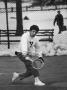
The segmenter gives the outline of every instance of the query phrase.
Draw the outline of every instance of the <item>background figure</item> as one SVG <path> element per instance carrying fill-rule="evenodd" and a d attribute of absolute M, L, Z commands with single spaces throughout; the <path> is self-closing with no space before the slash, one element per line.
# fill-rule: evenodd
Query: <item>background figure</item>
<path fill-rule="evenodd" d="M 55 27 L 55 23 L 57 23 L 59 30 L 59 35 L 63 30 L 64 23 L 63 19 L 63 15 L 59 12 L 61 11 L 57 11 L 57 15 L 56 15 L 53 23 Z"/>

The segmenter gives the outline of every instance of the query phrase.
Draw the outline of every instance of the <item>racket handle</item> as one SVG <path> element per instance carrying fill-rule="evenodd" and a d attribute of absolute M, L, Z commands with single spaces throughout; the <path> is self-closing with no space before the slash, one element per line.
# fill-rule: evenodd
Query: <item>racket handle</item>
<path fill-rule="evenodd" d="M 38 58 L 41 59 L 44 63 L 44 59 L 41 57 Z"/>

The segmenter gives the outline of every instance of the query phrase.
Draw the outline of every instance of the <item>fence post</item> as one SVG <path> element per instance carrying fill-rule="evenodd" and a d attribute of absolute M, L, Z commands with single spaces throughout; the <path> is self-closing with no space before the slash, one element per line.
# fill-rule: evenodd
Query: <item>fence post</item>
<path fill-rule="evenodd" d="M 26 5 L 26 11 L 28 11 L 28 7 Z"/>
<path fill-rule="evenodd" d="M 1 29 L 0 31 L 0 45 L 1 43 Z"/>
<path fill-rule="evenodd" d="M 41 11 L 43 11 L 43 6 L 41 4 Z"/>
<path fill-rule="evenodd" d="M 8 45 L 8 50 L 10 48 L 10 44 L 9 37 L 9 33 L 8 22 L 8 16 L 7 5 L 7 0 L 5 0 L 5 4 L 6 14 L 6 21 L 7 29 L 7 33 Z"/>

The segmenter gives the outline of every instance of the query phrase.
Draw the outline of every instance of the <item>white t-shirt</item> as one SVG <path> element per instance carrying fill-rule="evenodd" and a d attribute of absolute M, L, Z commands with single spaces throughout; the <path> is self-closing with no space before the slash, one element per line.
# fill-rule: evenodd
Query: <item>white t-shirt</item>
<path fill-rule="evenodd" d="M 27 54 L 29 52 L 32 54 L 36 54 L 36 53 L 40 56 L 42 56 L 42 53 L 40 49 L 40 44 L 38 39 L 37 36 L 33 37 L 34 38 L 30 37 L 30 33 L 28 32 L 27 32 L 22 35 L 20 45 L 21 51 L 23 54 Z"/>

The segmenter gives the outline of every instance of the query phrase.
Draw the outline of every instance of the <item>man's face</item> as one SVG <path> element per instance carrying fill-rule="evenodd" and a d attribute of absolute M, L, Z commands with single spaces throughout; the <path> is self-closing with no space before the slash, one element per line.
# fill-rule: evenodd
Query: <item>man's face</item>
<path fill-rule="evenodd" d="M 60 11 L 58 11 L 58 14 L 60 14 Z"/>
<path fill-rule="evenodd" d="M 30 34 L 31 37 L 35 37 L 36 33 L 37 34 L 36 30 L 32 30 L 31 29 Z"/>

